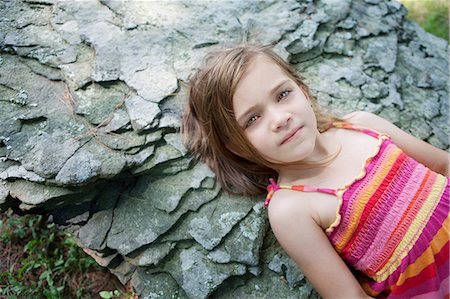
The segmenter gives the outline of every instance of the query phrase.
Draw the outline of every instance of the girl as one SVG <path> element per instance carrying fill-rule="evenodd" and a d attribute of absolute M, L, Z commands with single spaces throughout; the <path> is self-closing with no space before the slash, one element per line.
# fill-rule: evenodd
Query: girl
<path fill-rule="evenodd" d="M 252 46 L 241 46 L 212 53 L 206 57 L 203 67 L 191 78 L 188 105 L 185 112 L 182 128 L 185 145 L 192 154 L 209 165 L 225 191 L 247 195 L 262 194 L 270 178 L 266 203 L 271 227 L 279 243 L 295 261 L 323 298 L 361 298 L 374 297 L 409 298 L 422 295 L 428 298 L 445 298 L 449 292 L 449 179 L 449 154 L 409 135 L 384 119 L 366 112 L 354 112 L 341 119 L 322 112 L 306 86 L 292 68 L 268 47 Z"/>

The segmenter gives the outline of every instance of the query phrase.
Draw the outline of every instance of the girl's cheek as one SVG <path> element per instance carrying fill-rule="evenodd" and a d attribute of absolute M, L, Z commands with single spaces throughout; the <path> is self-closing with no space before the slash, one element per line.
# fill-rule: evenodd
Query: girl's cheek
<path fill-rule="evenodd" d="M 267 132 L 262 131 L 264 130 L 259 129 L 258 131 L 257 129 L 255 133 L 254 131 L 253 139 L 255 142 L 259 144 L 266 143 L 268 136 Z"/>

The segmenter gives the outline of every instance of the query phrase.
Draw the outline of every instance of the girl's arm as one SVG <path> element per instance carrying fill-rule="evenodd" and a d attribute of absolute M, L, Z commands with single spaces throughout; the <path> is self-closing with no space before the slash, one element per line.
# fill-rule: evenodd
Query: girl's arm
<path fill-rule="evenodd" d="M 434 171 L 448 177 L 450 176 L 450 154 L 427 143 L 407 133 L 388 121 L 374 114 L 368 112 L 359 111 L 349 114 L 344 118 L 357 125 L 364 127 L 371 128 L 379 132 L 382 132 L 390 135 L 395 144 L 411 157 Z"/>
<path fill-rule="evenodd" d="M 299 201 L 298 195 L 286 190 L 279 190 L 274 196 L 269 206 L 269 218 L 272 229 L 278 241 L 291 258 L 294 260 L 308 279 L 323 298 L 370 298 L 365 293 L 359 283 L 343 261 L 336 252 L 319 224 L 314 219 L 312 210 L 308 205 L 307 201 Z"/>

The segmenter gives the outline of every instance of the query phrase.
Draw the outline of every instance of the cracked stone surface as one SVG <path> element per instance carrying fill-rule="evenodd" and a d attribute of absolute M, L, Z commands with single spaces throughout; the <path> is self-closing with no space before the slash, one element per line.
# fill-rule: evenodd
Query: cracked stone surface
<path fill-rule="evenodd" d="M 357 110 L 366 110 L 381 115 L 412 134 L 442 149 L 449 150 L 449 44 L 423 31 L 417 24 L 405 19 L 406 9 L 397 1 L 377 0 L 192 1 L 58 0 L 9 0 L 0 2 L 0 190 L 0 208 L 16 207 L 30 213 L 46 210 L 52 214 L 53 220 L 76 237 L 79 244 L 103 266 L 108 267 L 123 283 L 130 282 L 141 298 L 313 298 L 319 297 L 290 258 L 281 249 L 270 230 L 262 198 L 246 198 L 226 195 L 220 190 L 211 171 L 187 155 L 178 134 L 187 91 L 186 83 L 207 51 L 247 41 L 273 45 L 276 51 L 295 66 L 323 107 L 342 115 Z"/>

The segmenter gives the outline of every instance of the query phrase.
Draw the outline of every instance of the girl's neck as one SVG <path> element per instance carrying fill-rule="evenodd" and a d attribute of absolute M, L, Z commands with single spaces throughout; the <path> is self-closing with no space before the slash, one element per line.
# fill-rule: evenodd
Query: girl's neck
<path fill-rule="evenodd" d="M 315 166 L 299 166 L 291 165 L 278 169 L 279 176 L 278 181 L 282 184 L 291 184 L 298 181 L 319 176 L 323 171 L 328 170 L 333 161 L 320 165 L 321 161 L 325 161 L 334 156 L 339 152 L 341 146 L 336 130 L 331 129 L 323 133 L 318 133 L 313 151 L 304 162 L 308 163 L 311 162 L 320 164 Z"/>

